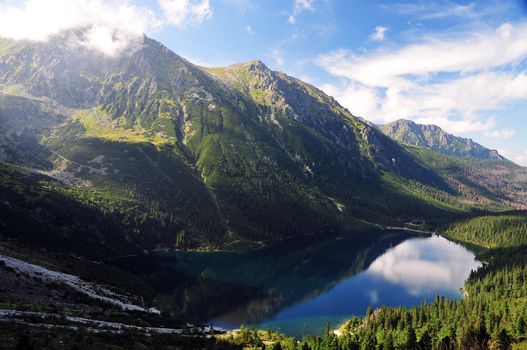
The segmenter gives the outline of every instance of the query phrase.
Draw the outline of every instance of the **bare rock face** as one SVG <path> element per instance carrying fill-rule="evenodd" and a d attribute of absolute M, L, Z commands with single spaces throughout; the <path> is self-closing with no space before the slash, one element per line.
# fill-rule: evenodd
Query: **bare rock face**
<path fill-rule="evenodd" d="M 121 244 L 147 250 L 160 246 L 168 248 L 216 247 L 305 234 L 319 233 L 350 228 L 355 219 L 385 222 L 413 219 L 412 215 L 437 218 L 444 212 L 430 198 L 447 198 L 451 203 L 458 200 L 448 181 L 374 126 L 355 116 L 318 88 L 280 72 L 272 71 L 259 60 L 220 68 L 205 68 L 194 65 L 154 40 L 144 37 L 119 56 L 105 56 L 75 44 L 83 32 L 69 32 L 40 43 L 0 40 L 0 161 L 17 164 L 36 172 L 40 176 L 18 187 L 31 186 L 58 201 L 72 200 L 69 206 L 75 214 L 90 211 L 94 218 L 93 229 L 111 247 Z M 67 237 L 73 236 L 73 226 L 49 221 L 42 224 L 39 216 L 33 227 L 47 227 Z M 53 207 L 38 194 L 36 203 L 29 200 L 16 208 L 48 207 L 61 208 L 60 202 Z M 25 175 L 0 164 L 0 175 L 4 172 L 7 178 L 23 179 Z M 1 192 L 9 203 L 26 198 L 9 192 Z M 450 144 L 450 135 L 440 134 L 437 145 Z M 417 141 L 425 142 L 435 129 L 428 128 Z M 24 212 L 4 212 L 23 217 Z M 6 215 L 0 221 L 13 224 Z M 49 217 L 63 217 L 50 211 Z M 477 145 L 466 142 L 475 151 Z"/>
<path fill-rule="evenodd" d="M 417 124 L 411 121 L 402 119 L 391 123 L 379 126 L 380 130 L 390 137 L 399 142 L 417 146 L 429 148 L 443 153 L 449 155 L 464 157 L 469 157 L 486 160 L 490 159 L 497 160 L 506 160 L 497 151 L 486 148 L 470 139 L 455 136 L 447 133 L 436 125 L 425 125 Z"/>

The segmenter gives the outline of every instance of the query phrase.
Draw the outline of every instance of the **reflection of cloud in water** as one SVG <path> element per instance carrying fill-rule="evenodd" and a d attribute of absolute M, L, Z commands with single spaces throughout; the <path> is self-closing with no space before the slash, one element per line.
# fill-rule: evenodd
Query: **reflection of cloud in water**
<path fill-rule="evenodd" d="M 369 300 L 371 304 L 378 304 L 379 300 L 379 294 L 377 290 L 372 290 L 367 292 Z"/>
<path fill-rule="evenodd" d="M 438 236 L 427 239 L 419 238 L 408 240 L 387 251 L 370 265 L 366 273 L 386 280 L 392 283 L 400 285 L 413 295 L 417 295 L 428 292 L 458 288 L 464 284 L 466 278 L 472 269 L 476 269 L 480 264 L 472 258 L 471 254 L 467 254 L 465 248 Z"/>

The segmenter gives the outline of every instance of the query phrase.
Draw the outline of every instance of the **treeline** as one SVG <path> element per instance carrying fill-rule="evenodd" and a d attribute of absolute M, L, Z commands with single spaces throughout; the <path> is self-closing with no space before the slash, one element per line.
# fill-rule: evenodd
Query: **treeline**
<path fill-rule="evenodd" d="M 337 335 L 328 329 L 322 336 L 309 336 L 298 342 L 286 339 L 269 342 L 267 348 L 278 349 L 309 349 L 318 350 L 329 349 L 370 350 L 413 349 L 417 350 L 438 349 L 510 349 L 514 346 L 527 346 L 527 246 L 525 242 L 527 216 L 515 214 L 500 216 L 488 216 L 471 219 L 448 227 L 447 231 L 452 239 L 465 240 L 475 244 L 498 247 L 487 250 L 477 257 L 486 263 L 470 275 L 463 290 L 464 298 L 460 300 L 451 300 L 439 296 L 432 302 L 409 308 L 401 307 L 382 307 L 373 311 L 370 307 L 363 318 L 353 318 L 340 329 L 341 334 Z M 265 348 L 251 331 L 246 331 L 244 345 L 254 348 Z M 240 337 L 234 343 L 239 345 Z"/>
<path fill-rule="evenodd" d="M 469 242 L 489 248 L 504 247 L 513 247 L 527 244 L 527 216 L 525 212 L 516 214 L 478 217 L 460 222 L 447 227 L 441 232 L 445 237 L 461 241 Z"/>
<path fill-rule="evenodd" d="M 407 150 L 444 177 L 449 183 L 463 198 L 468 199 L 468 206 L 497 211 L 509 206 L 524 206 L 527 200 L 525 194 L 526 186 L 524 182 L 525 170 L 506 160 L 484 160 L 468 157 L 461 158 L 452 156 L 448 156 L 439 152 L 424 148 L 406 145 Z"/>

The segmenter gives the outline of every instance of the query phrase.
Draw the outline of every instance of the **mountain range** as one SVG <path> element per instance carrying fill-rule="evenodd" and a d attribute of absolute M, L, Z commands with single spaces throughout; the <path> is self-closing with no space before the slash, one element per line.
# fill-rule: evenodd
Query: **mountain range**
<path fill-rule="evenodd" d="M 418 124 L 409 120 L 401 119 L 390 123 L 378 126 L 381 131 L 393 139 L 401 143 L 423 147 L 432 149 L 448 155 L 463 157 L 470 157 L 487 160 L 506 160 L 495 150 L 489 149 L 475 142 L 471 139 L 457 137 L 447 133 L 436 125 L 426 125 Z"/>
<path fill-rule="evenodd" d="M 213 248 L 236 249 L 261 245 L 269 240 L 375 226 L 410 226 L 428 230 L 451 220 L 478 212 L 527 207 L 527 170 L 470 140 L 455 137 L 434 126 L 421 126 L 405 120 L 376 127 L 351 114 L 334 99 L 313 86 L 281 72 L 272 71 L 260 60 L 218 68 L 205 68 L 193 64 L 146 36 L 127 52 L 116 57 L 103 56 L 78 45 L 83 32 L 67 32 L 42 43 L 0 39 L 0 233 L 6 239 L 96 258 L 163 249 Z"/>

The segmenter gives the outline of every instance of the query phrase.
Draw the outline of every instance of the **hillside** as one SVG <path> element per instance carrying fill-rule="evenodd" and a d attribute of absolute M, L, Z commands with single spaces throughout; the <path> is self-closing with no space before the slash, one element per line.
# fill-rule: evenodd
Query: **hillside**
<path fill-rule="evenodd" d="M 413 150 L 402 146 L 352 114 L 317 88 L 280 72 L 272 71 L 261 62 L 256 61 L 219 68 L 205 68 L 194 65 L 148 37 L 120 57 L 107 57 L 73 45 L 81 32 L 68 32 L 42 43 L 0 40 L 0 158 L 4 164 L 0 169 L 4 191 L 0 195 L 5 209 L 0 216 L 3 236 L 39 245 L 60 228 L 65 245 L 73 239 L 76 225 L 91 227 L 88 240 L 108 254 L 175 248 L 241 248 L 284 237 L 350 229 L 375 224 L 399 226 L 416 221 L 425 227 L 433 227 L 477 210 L 497 210 L 524 205 L 524 195 L 502 196 L 497 188 L 487 188 L 476 198 L 466 198 L 469 191 L 479 191 L 480 183 L 463 182 L 469 189 L 463 192 L 453 181 L 451 173 L 443 172 Z M 87 210 L 99 220 L 77 215 L 59 220 L 64 203 L 79 214 Z M 30 225 L 22 230 L 14 217 L 26 218 L 42 225 Z M 82 249 L 76 253 L 94 254 L 94 249 Z M 44 221 L 40 213 L 45 206 Z"/>
<path fill-rule="evenodd" d="M 486 160 L 506 160 L 495 150 L 489 149 L 475 142 L 471 139 L 459 137 L 447 133 L 439 127 L 435 125 L 424 125 L 415 123 L 409 120 L 402 119 L 383 125 L 379 125 L 379 129 L 388 136 L 397 141 L 406 144 L 432 149 L 448 155 L 463 157 L 469 157 Z"/>
<path fill-rule="evenodd" d="M 463 288 L 464 298 L 460 300 L 452 300 L 439 296 L 431 303 L 426 302 L 409 308 L 381 306 L 375 310 L 368 308 L 364 317 L 354 317 L 343 325 L 336 334 L 328 329 L 323 336 L 305 336 L 301 345 L 303 349 L 333 349 L 337 348 L 362 349 L 524 349 L 526 345 L 527 323 L 527 306 L 525 302 L 527 295 L 527 283 L 523 277 L 527 272 L 525 237 L 525 227 L 527 220 L 524 212 L 512 212 L 502 215 L 484 216 L 453 223 L 440 232 L 452 239 L 469 242 L 480 247 L 481 252 L 477 258 L 487 263 L 472 273 Z M 275 341 L 280 342 L 284 349 L 293 349 L 295 340 L 275 334 Z M 250 339 L 242 335 L 235 340 L 245 346 L 255 346 L 262 335 Z M 481 229 L 485 230 L 483 235 L 478 234 Z"/>
<path fill-rule="evenodd" d="M 446 155 L 441 152 L 415 146 L 405 145 L 406 149 L 422 162 L 446 180 L 449 185 L 457 191 L 462 197 L 461 202 L 468 207 L 480 205 L 492 205 L 492 203 L 501 203 L 492 210 L 504 210 L 508 208 L 527 209 L 527 168 L 518 165 L 508 160 L 485 160 L 469 157 L 459 157 Z"/>

